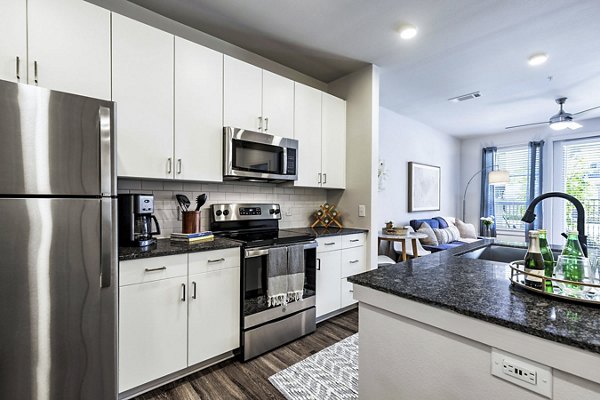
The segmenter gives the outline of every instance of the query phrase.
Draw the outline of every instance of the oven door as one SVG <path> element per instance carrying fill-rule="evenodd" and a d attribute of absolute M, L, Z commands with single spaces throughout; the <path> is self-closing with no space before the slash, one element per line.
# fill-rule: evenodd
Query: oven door
<path fill-rule="evenodd" d="M 271 135 L 234 128 L 226 127 L 224 131 L 224 178 L 231 179 L 254 179 L 274 181 L 297 180 L 296 166 L 297 150 L 297 141 Z"/>
<path fill-rule="evenodd" d="M 284 306 L 277 306 L 269 307 L 267 303 L 267 271 L 269 251 L 272 247 L 246 249 L 244 255 L 242 277 L 242 293 L 243 327 L 248 328 L 266 323 L 275 319 L 284 317 L 307 308 L 314 307 L 315 303 L 316 275 L 316 249 L 318 244 L 314 241 L 304 243 L 305 280 L 304 281 L 303 300 L 288 303 Z"/>

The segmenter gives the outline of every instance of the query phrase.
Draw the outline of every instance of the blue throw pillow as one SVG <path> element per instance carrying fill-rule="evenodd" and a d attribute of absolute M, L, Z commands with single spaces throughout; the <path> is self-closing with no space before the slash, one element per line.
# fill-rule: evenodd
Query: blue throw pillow
<path fill-rule="evenodd" d="M 445 219 L 441 217 L 435 217 L 434 219 L 438 221 L 440 229 L 444 229 L 449 227 L 449 225 Z"/>

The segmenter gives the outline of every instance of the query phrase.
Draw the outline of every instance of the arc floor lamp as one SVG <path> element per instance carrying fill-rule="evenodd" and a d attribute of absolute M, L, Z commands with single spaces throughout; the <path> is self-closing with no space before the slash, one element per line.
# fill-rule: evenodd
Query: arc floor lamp
<path fill-rule="evenodd" d="M 470 184 L 476 176 L 491 169 L 493 170 L 489 171 L 488 178 L 489 185 L 504 185 L 509 183 L 510 179 L 509 172 L 504 170 L 496 170 L 492 169 L 499 166 L 498 165 L 494 165 L 487 167 L 483 168 L 475 173 L 469 180 L 466 186 L 463 198 L 462 219 L 465 220 L 466 200 L 466 195 Z"/>

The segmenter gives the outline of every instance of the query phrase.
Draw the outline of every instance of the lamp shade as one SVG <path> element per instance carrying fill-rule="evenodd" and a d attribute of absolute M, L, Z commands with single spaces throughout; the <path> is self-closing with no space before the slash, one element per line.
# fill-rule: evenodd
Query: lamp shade
<path fill-rule="evenodd" d="M 488 181 L 490 185 L 503 185 L 508 184 L 510 180 L 509 173 L 508 171 L 500 170 L 492 170 L 494 171 L 490 171 L 488 177 Z"/>

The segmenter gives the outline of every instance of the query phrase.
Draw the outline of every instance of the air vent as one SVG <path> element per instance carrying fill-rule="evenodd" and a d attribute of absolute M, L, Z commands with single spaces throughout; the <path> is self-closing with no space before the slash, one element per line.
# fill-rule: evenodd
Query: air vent
<path fill-rule="evenodd" d="M 452 98 L 448 99 L 448 101 L 453 102 L 460 102 L 477 98 L 481 97 L 481 93 L 478 91 L 466 94 Z"/>

